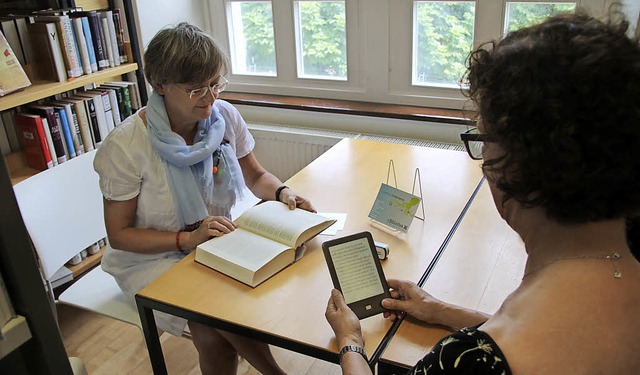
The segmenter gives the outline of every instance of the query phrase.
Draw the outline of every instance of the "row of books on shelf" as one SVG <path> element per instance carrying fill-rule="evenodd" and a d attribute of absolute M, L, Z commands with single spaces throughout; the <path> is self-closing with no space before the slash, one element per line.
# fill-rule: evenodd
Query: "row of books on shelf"
<path fill-rule="evenodd" d="M 0 18 L 0 27 L 6 40 L 31 81 L 39 80 L 64 82 L 80 76 L 126 63 L 130 61 L 127 45 L 122 24 L 121 12 L 119 9 L 95 11 L 84 11 L 80 8 L 66 8 L 37 11 L 29 14 L 11 14 Z"/>
<path fill-rule="evenodd" d="M 137 82 L 118 81 L 105 83 L 91 90 L 74 90 L 43 100 L 5 111 L 0 116 L 3 124 L 0 128 L 0 147 L 4 155 L 21 150 L 28 166 L 38 170 L 48 169 L 98 147 L 110 132 L 126 118 L 139 109 L 141 105 Z"/>

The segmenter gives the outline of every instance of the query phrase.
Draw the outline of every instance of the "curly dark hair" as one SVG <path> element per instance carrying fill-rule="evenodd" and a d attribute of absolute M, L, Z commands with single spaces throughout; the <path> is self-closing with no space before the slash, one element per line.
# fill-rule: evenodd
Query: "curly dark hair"
<path fill-rule="evenodd" d="M 600 21 L 579 10 L 575 13 L 552 17 L 540 24 L 509 33 L 504 39 L 483 45 L 469 55 L 467 79 L 469 86 L 468 96 L 477 106 L 481 129 L 497 146 L 499 156 L 483 163 L 483 169 L 504 194 L 503 203 L 511 197 L 527 207 L 543 207 L 549 216 L 563 223 L 578 223 L 637 215 L 640 204 L 640 47 L 637 41 L 626 36 L 628 22 L 620 15 L 616 20 Z"/>

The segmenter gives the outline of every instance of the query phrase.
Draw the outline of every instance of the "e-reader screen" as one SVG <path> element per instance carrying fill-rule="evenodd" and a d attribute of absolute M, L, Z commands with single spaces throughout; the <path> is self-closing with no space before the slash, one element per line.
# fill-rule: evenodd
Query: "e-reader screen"
<path fill-rule="evenodd" d="M 384 311 L 380 301 L 385 298 L 390 298 L 389 289 L 384 276 L 371 234 L 366 231 L 348 236 L 324 242 L 322 247 L 335 289 L 340 290 L 349 306 L 360 319 L 374 315 Z"/>

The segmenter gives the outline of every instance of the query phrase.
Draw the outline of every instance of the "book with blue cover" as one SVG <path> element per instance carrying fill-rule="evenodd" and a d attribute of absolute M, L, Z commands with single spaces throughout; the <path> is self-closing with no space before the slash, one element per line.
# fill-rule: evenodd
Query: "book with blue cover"
<path fill-rule="evenodd" d="M 59 118 L 62 133 L 69 159 L 74 158 L 77 156 L 69 124 L 64 107 L 58 106 L 53 106 L 57 118 Z"/>

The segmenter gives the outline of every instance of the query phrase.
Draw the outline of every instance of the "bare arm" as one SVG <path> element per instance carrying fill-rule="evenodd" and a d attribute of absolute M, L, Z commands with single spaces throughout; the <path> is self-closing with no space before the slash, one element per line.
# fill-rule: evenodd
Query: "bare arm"
<path fill-rule="evenodd" d="M 394 321 L 398 312 L 404 312 L 420 320 L 431 323 L 444 325 L 457 330 L 482 323 L 488 320 L 492 316 L 478 311 L 465 308 L 438 300 L 412 282 L 394 279 L 388 279 L 388 284 L 391 289 L 391 298 L 384 299 L 381 304 L 390 311 L 384 312 L 384 316 L 389 318 Z"/>
<path fill-rule="evenodd" d="M 126 201 L 118 201 L 103 199 L 106 230 L 111 246 L 120 250 L 147 254 L 177 251 L 176 240 L 177 232 L 162 231 L 135 227 L 135 216 L 137 205 L 137 197 Z M 192 232 L 179 232 L 179 241 L 181 250 L 193 249 L 199 244 L 214 236 L 220 236 L 235 230 L 235 226 L 228 218 L 216 216 L 209 216 L 203 220 L 198 229 Z"/>
<path fill-rule="evenodd" d="M 364 348 L 364 340 L 359 319 L 347 305 L 341 293 L 337 290 L 333 289 L 326 307 L 325 316 L 334 331 L 339 349 L 347 345 L 355 345 Z M 348 352 L 343 355 L 340 365 L 341 365 L 343 374 L 371 374 L 371 370 L 367 362 L 361 354 L 354 352 Z"/>
<path fill-rule="evenodd" d="M 282 181 L 262 167 L 252 152 L 238 160 L 241 167 L 246 184 L 255 196 L 263 200 L 275 200 L 275 193 L 278 188 L 283 185 Z M 299 196 L 290 188 L 286 188 L 280 192 L 280 201 L 287 204 L 291 210 L 297 207 L 313 212 L 317 212 L 308 200 Z"/>

